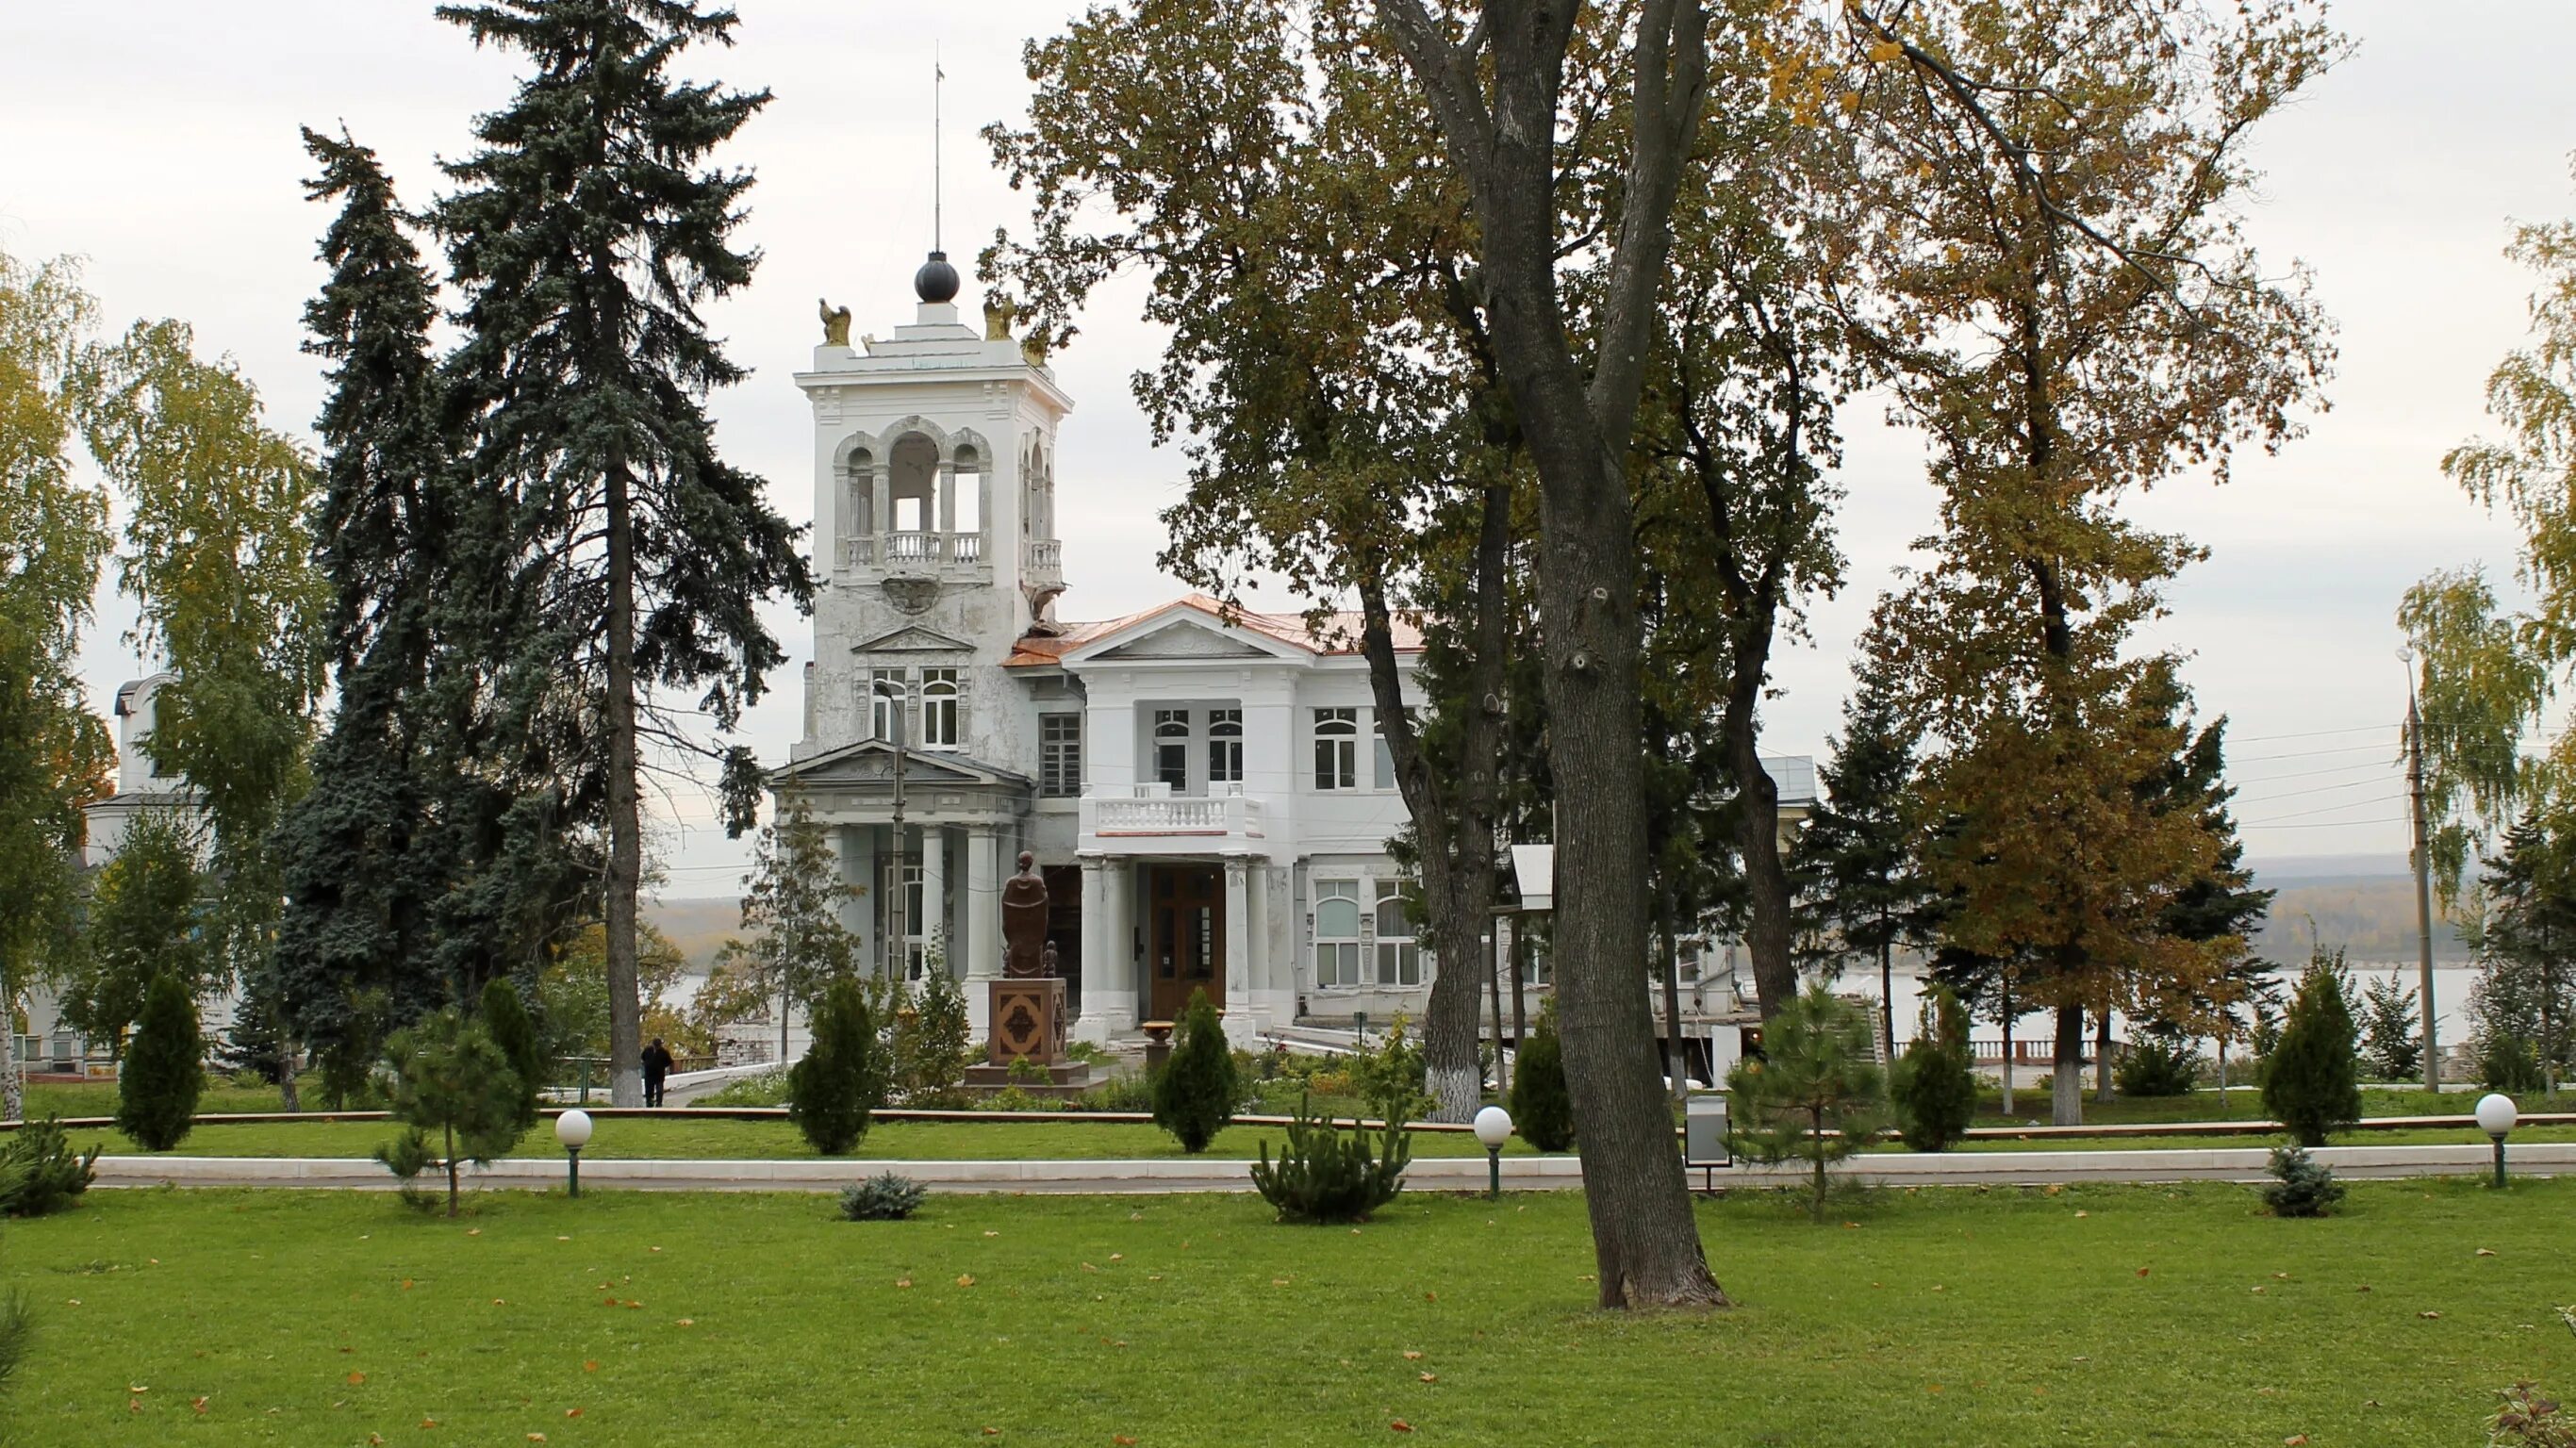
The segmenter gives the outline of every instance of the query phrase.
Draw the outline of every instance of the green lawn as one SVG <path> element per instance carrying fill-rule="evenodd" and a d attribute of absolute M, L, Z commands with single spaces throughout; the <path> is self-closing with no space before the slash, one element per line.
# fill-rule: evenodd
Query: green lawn
<path fill-rule="evenodd" d="M 2214 1187 L 1876 1193 L 1814 1229 L 1780 1196 L 1744 1193 L 1701 1207 L 1703 1237 L 1739 1309 L 1713 1316 L 1594 1313 L 1581 1198 L 1406 1198 L 1361 1232 L 1272 1226 L 1251 1198 L 936 1198 L 913 1223 L 844 1224 L 814 1195 L 486 1194 L 463 1223 L 413 1215 L 381 1194 L 98 1191 L 65 1216 L 8 1226 L 0 1273 L 36 1303 L 41 1335 L 7 1412 L 25 1443 L 150 1444 L 728 1443 L 1341 1444 L 1390 1441 L 1478 1444 L 2271 1444 L 2475 1443 L 2491 1390 L 2522 1376 L 2576 1386 L 2576 1345 L 2548 1306 L 2567 1297 L 2561 1242 L 2576 1183 L 2528 1181 L 2499 1196 L 2463 1182 L 2357 1185 L 2344 1216 L 2311 1223 L 2259 1217 L 2251 1191 Z"/>
<path fill-rule="evenodd" d="M 2083 1120 L 2089 1125 L 2252 1119 L 2267 1117 L 2256 1091 L 2242 1087 L 2231 1088 L 2223 1100 L 2215 1091 L 2196 1092 L 2186 1096 L 2118 1099 L 2104 1104 L 2091 1099 L 2089 1071 Z M 2479 1093 L 2373 1089 L 2363 1091 L 2364 1117 L 2434 1115 L 2466 1116 L 2472 1112 Z M 2013 1112 L 2003 1112 L 1998 1091 L 1990 1088 L 1981 1095 L 1974 1123 L 1981 1128 L 2047 1124 L 2052 1111 L 2047 1091 L 2032 1091 L 2025 1075 L 2015 1090 Z M 2576 1093 L 2547 1097 L 2536 1094 L 2516 1099 L 2524 1114 L 2576 1111 Z"/>

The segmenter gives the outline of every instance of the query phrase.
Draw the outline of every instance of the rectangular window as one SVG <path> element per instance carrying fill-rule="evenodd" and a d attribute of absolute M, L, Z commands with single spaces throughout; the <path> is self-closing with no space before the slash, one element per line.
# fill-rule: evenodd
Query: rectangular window
<path fill-rule="evenodd" d="M 1156 709 L 1153 714 L 1154 776 L 1176 794 L 1186 793 L 1189 785 L 1188 766 L 1189 747 L 1192 733 L 1190 712 L 1185 709 Z"/>
<path fill-rule="evenodd" d="M 1396 787 L 1394 762 L 1386 734 L 1382 711 L 1375 711 L 1373 716 L 1374 788 L 1381 790 L 1390 790 Z"/>
<path fill-rule="evenodd" d="M 1417 986 L 1422 983 L 1419 947 L 1408 906 L 1399 886 L 1391 881 L 1379 883 L 1375 925 L 1376 983 L 1382 986 Z"/>
<path fill-rule="evenodd" d="M 1243 781 L 1243 729 L 1242 712 L 1239 708 L 1213 709 L 1209 715 L 1208 780 L 1212 793 L 1220 786 L 1240 786 Z"/>
<path fill-rule="evenodd" d="M 958 677 L 959 671 L 953 668 L 929 668 L 922 671 L 921 745 L 931 749 L 954 749 L 960 747 L 962 728 Z"/>
<path fill-rule="evenodd" d="M 924 908 L 924 867 L 919 859 L 908 857 L 900 861 L 885 860 L 887 890 L 883 898 L 901 904 L 901 921 L 890 918 L 881 921 L 881 939 L 900 942 L 897 957 L 905 980 L 921 980 L 926 965 Z"/>
<path fill-rule="evenodd" d="M 1082 788 L 1081 735 L 1082 716 L 1077 713 L 1049 713 L 1040 716 L 1041 788 L 1044 795 L 1056 797 L 1078 797 Z"/>
<path fill-rule="evenodd" d="M 1360 910 L 1357 880 L 1318 881 L 1314 885 L 1313 929 L 1316 984 L 1320 987 L 1350 987 L 1360 985 Z"/>
<path fill-rule="evenodd" d="M 1315 788 L 1320 791 L 1349 790 L 1356 788 L 1357 712 L 1356 708 L 1318 708 L 1314 710 Z"/>

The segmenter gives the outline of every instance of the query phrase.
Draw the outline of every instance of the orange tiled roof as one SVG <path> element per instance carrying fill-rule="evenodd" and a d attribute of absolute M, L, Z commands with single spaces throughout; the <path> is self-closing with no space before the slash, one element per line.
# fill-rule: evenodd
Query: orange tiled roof
<path fill-rule="evenodd" d="M 1153 617 L 1178 609 L 1191 609 L 1222 622 L 1227 617 L 1223 603 L 1204 594 L 1194 593 L 1158 606 L 1110 620 L 1060 625 L 1062 631 L 1052 635 L 1029 634 L 1016 641 L 1013 653 L 1004 661 L 1005 667 L 1031 667 L 1058 663 L 1066 654 Z M 1320 622 L 1320 635 L 1309 627 L 1308 615 L 1299 612 L 1269 613 L 1239 610 L 1231 618 L 1239 626 L 1320 656 L 1357 655 L 1363 616 L 1355 612 L 1329 613 Z M 1393 643 L 1397 652 L 1420 652 L 1424 646 L 1422 632 L 1415 617 L 1398 612 L 1393 621 Z"/>

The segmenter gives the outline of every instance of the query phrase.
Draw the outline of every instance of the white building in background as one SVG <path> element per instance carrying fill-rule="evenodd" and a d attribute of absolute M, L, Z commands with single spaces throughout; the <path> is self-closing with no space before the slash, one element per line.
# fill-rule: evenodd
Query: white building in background
<path fill-rule="evenodd" d="M 1051 887 L 1055 945 L 1084 1039 L 1101 1041 L 1180 1014 L 1194 990 L 1208 991 L 1238 1042 L 1293 1021 L 1421 1011 L 1435 965 L 1419 947 L 1384 843 L 1406 825 L 1352 619 L 1310 633 L 1302 615 L 1232 615 L 1198 595 L 1109 621 L 1070 622 L 1057 615 L 1072 569 L 1056 533 L 1058 430 L 1074 405 L 1042 357 L 1009 335 L 1007 315 L 988 310 L 981 332 L 959 320 L 956 272 L 937 253 L 916 277 L 916 320 L 854 346 L 826 342 L 796 380 L 814 409 L 816 601 L 802 740 L 772 779 L 777 793 L 801 792 L 836 838 L 867 960 L 917 974 L 935 964 L 963 978 L 980 1033 L 987 980 L 1001 972 L 998 891 L 1020 850 L 1034 854 Z M 1410 634 L 1396 640 L 1408 700 L 1422 643 Z"/>

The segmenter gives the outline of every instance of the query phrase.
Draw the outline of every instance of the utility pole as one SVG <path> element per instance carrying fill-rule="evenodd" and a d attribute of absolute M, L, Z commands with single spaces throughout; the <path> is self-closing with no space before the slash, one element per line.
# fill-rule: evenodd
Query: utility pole
<path fill-rule="evenodd" d="M 2416 887 L 2419 935 L 2419 982 L 2425 1086 L 2428 1091 L 2439 1093 L 2440 1079 L 2434 987 L 2427 831 L 2421 726 L 2411 645 L 2399 648 L 2397 657 L 2408 666 L 2408 710 L 2405 730 L 2413 840 L 2412 861 Z"/>
<path fill-rule="evenodd" d="M 894 700 L 889 719 L 893 747 L 892 832 L 894 863 L 889 915 L 890 925 L 884 954 L 886 979 L 899 985 L 909 978 L 908 926 L 908 839 L 905 826 L 904 753 L 905 717 L 909 707 L 908 689 Z"/>

